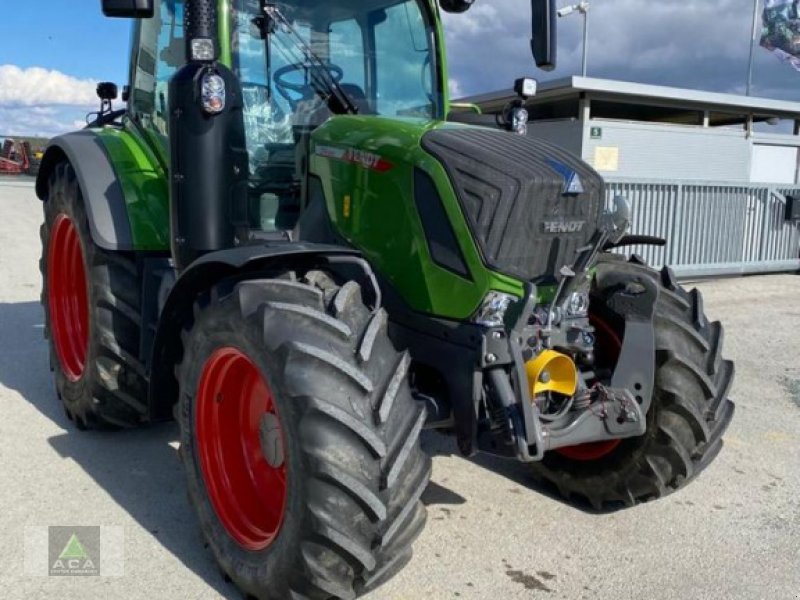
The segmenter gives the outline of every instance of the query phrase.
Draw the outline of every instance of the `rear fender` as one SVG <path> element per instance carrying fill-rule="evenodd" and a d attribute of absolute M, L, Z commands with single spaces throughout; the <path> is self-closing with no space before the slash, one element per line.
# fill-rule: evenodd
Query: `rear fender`
<path fill-rule="evenodd" d="M 83 130 L 54 138 L 49 145 L 43 157 L 36 183 L 36 195 L 43 201 L 47 201 L 49 193 L 49 178 L 58 164 L 67 160 L 75 171 L 82 194 L 93 240 L 101 249 L 126 251 L 135 250 L 133 237 L 123 190 L 101 140 L 93 131 Z"/>
<path fill-rule="evenodd" d="M 150 416 L 153 421 L 172 419 L 172 408 L 178 399 L 178 384 L 175 374 L 175 368 L 182 356 L 181 333 L 192 325 L 195 301 L 222 280 L 242 280 L 257 277 L 269 277 L 280 271 L 322 269 L 339 270 L 342 263 L 350 264 L 359 270 L 372 287 L 376 306 L 382 302 L 373 271 L 356 250 L 343 247 L 318 244 L 279 242 L 230 249 L 208 254 L 197 260 L 179 277 L 170 290 L 160 316 L 149 362 L 151 372 L 149 390 Z"/>
<path fill-rule="evenodd" d="M 50 175 L 60 162 L 68 161 L 75 171 L 83 197 L 93 241 L 102 249 L 110 251 L 130 251 L 169 252 L 169 198 L 166 173 L 158 158 L 140 132 L 132 128 L 105 127 L 100 129 L 87 129 L 55 138 L 50 144 L 43 158 L 36 184 L 37 196 L 46 202 L 49 192 L 48 186 Z"/>

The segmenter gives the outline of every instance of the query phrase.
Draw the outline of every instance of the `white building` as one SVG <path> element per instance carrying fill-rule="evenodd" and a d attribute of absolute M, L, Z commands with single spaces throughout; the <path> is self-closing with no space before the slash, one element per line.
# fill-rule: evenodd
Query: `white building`
<path fill-rule="evenodd" d="M 540 84 L 537 96 L 528 102 L 531 135 L 549 140 L 581 156 L 603 174 L 626 178 L 663 179 L 780 184 L 793 185 L 798 183 L 800 103 L 590 78 L 572 77 Z M 484 112 L 499 112 L 515 95 L 511 91 L 491 93 L 464 99 L 481 107 Z"/>

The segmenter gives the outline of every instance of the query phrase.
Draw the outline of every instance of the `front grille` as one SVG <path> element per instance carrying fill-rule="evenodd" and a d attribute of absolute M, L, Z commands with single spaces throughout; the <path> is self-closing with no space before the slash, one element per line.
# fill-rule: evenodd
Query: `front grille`
<path fill-rule="evenodd" d="M 539 282 L 549 280 L 562 266 L 574 263 L 578 250 L 589 242 L 595 231 L 604 202 L 604 184 L 602 178 L 590 167 L 578 158 L 555 146 L 537 139 L 497 130 L 473 128 L 432 130 L 422 140 L 422 147 L 442 163 L 448 174 L 484 262 L 489 268 L 525 280 Z M 576 195 L 565 195 L 565 173 L 576 172 L 585 191 Z M 579 231 L 574 231 L 580 222 L 585 223 Z"/>

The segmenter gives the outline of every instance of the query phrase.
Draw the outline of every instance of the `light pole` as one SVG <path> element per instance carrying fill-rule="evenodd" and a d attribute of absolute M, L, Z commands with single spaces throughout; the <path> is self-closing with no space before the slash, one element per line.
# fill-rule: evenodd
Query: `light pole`
<path fill-rule="evenodd" d="M 752 34 L 750 42 L 750 50 L 748 68 L 746 91 L 747 96 L 751 96 L 752 86 L 752 76 L 754 59 L 755 47 L 758 30 L 758 18 L 759 0 L 754 0 L 753 21 Z"/>
<path fill-rule="evenodd" d="M 588 39 L 589 21 L 588 17 L 590 5 L 587 0 L 582 0 L 577 4 L 565 7 L 557 11 L 558 17 L 563 18 L 575 13 L 582 14 L 584 18 L 583 31 L 583 46 L 582 69 L 582 76 L 587 77 L 588 49 Z"/>

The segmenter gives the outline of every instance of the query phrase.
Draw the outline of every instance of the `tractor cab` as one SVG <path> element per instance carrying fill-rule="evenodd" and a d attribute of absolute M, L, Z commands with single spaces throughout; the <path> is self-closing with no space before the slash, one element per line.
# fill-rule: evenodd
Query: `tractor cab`
<path fill-rule="evenodd" d="M 439 76 L 435 19 L 429 3 L 419 0 L 380 0 L 329 2 L 290 0 L 267 4 L 261 0 L 231 0 L 220 30 L 221 61 L 228 63 L 241 88 L 249 177 L 248 221 L 254 231 L 272 232 L 293 230 L 305 203 L 310 133 L 337 114 L 436 119 L 444 115 L 444 99 Z M 185 5 L 184 0 L 164 0 L 155 3 L 155 17 L 139 22 L 139 55 L 133 85 L 133 112 L 164 151 L 166 159 L 169 130 L 169 79 L 186 63 L 184 31 Z"/>

